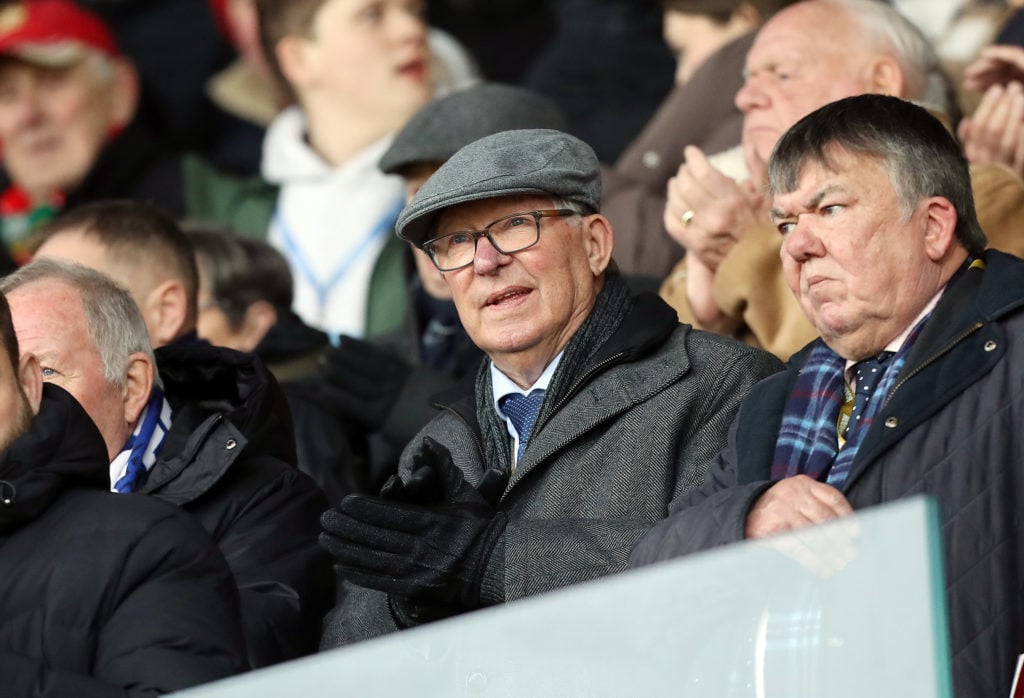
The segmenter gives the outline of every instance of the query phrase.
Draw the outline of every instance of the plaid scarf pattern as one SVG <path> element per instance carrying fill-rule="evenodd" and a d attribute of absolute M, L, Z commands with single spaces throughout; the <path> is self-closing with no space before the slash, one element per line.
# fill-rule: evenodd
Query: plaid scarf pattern
<path fill-rule="evenodd" d="M 818 479 L 826 472 L 835 458 L 838 447 L 836 427 L 839 412 L 844 399 L 844 376 L 845 360 L 829 348 L 822 340 L 818 338 L 787 399 L 777 441 L 771 473 L 772 481 L 802 473 Z"/>
<path fill-rule="evenodd" d="M 827 483 L 840 489 L 849 473 L 860 444 L 877 416 L 885 400 L 876 398 L 869 401 L 857 427 L 851 428 L 844 449 L 838 449 L 837 425 L 839 412 L 845 397 L 845 360 L 818 339 L 797 379 L 786 403 L 771 472 L 772 481 L 803 473 L 819 481 L 827 473 Z M 900 350 L 890 362 L 875 391 L 876 396 L 885 396 L 891 390 L 911 348 L 929 316 L 925 316 L 912 330 Z"/>

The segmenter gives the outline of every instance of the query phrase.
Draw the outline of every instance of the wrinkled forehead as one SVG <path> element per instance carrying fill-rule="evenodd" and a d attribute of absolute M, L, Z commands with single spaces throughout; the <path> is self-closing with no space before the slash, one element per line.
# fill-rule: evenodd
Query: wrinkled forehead
<path fill-rule="evenodd" d="M 799 3 L 779 13 L 761 27 L 746 57 L 745 69 L 747 73 L 770 69 L 775 66 L 800 65 L 815 67 L 824 59 L 838 57 L 862 50 L 861 43 L 856 40 L 855 24 L 838 5 L 811 1 Z"/>
<path fill-rule="evenodd" d="M 557 198 L 551 194 L 533 194 L 504 196 L 485 199 L 455 205 L 444 209 L 438 213 L 435 225 L 435 235 L 443 235 L 458 230 L 479 229 L 506 215 L 542 209 L 551 208 Z"/>

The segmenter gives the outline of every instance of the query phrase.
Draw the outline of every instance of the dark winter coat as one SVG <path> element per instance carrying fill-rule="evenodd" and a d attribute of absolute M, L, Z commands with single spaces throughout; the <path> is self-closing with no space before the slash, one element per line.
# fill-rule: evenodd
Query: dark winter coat
<path fill-rule="evenodd" d="M 29 428 L 0 458 L 0 487 L 10 503 L 0 505 L 0 692 L 9 697 L 64 697 L 148 696 L 186 688 L 244 671 L 246 664 L 234 582 L 222 557 L 201 527 L 178 509 L 148 497 L 110 494 L 106 447 L 96 427 L 75 400 L 61 388 L 47 384 L 40 412 Z"/>
<path fill-rule="evenodd" d="M 654 295 L 639 296 L 625 318 L 570 383 L 573 387 L 546 416 L 542 409 L 527 446 L 497 506 L 508 515 L 503 556 L 492 555 L 486 575 L 502 578 L 505 600 L 510 601 L 611 574 L 624 569 L 630 549 L 644 532 L 667 515 L 670 500 L 705 481 L 706 463 L 723 447 L 728 427 L 742 397 L 755 382 L 781 368 L 780 362 L 766 353 L 677 323 L 674 312 Z M 476 393 L 442 406 L 444 410 L 413 440 L 403 454 L 400 470 L 410 469 L 412 455 L 425 435 L 447 447 L 470 484 L 477 484 L 487 466 L 476 409 L 479 396 L 491 400 L 486 368 L 477 380 Z M 343 599 L 329 617 L 322 646 L 333 646 L 396 630 L 384 594 L 343 583 Z"/>
<path fill-rule="evenodd" d="M 200 343 L 157 349 L 157 364 L 175 417 L 159 458 L 141 491 L 182 507 L 193 515 L 218 544 L 235 577 L 241 601 L 243 624 L 251 662 L 256 668 L 315 651 L 322 617 L 333 599 L 333 574 L 328 556 L 318 547 L 319 517 L 327 507 L 327 499 L 311 479 L 296 468 L 290 413 L 279 387 L 256 356 Z"/>
<path fill-rule="evenodd" d="M 1024 497 L 1024 309 L 1024 261 L 992 250 L 985 254 L 986 270 L 970 269 L 947 290 L 924 327 L 889 395 L 860 447 L 842 491 L 855 510 L 925 492 L 938 500 L 941 520 L 955 690 L 957 697 L 1007 696 L 1017 656 L 1024 651 L 1024 520 L 1019 513 Z M 742 539 L 745 519 L 755 499 L 770 486 L 771 463 L 783 410 L 794 381 L 809 352 L 809 347 L 792 358 L 786 372 L 767 379 L 750 391 L 731 430 L 729 445 L 713 463 L 707 487 L 685 495 L 673 505 L 673 514 L 644 537 L 631 555 L 631 564 L 645 564 Z"/>

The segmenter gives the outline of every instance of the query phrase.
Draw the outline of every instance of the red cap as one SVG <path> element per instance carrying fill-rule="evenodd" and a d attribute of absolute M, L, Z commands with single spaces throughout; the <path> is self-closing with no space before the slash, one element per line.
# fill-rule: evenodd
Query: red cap
<path fill-rule="evenodd" d="M 96 50 L 111 57 L 120 55 L 115 40 L 110 30 L 99 17 L 68 0 L 24 0 L 20 2 L 5 5 L 0 11 L 0 54 L 13 55 L 29 62 L 53 67 L 71 64 L 80 58 L 85 48 Z"/>

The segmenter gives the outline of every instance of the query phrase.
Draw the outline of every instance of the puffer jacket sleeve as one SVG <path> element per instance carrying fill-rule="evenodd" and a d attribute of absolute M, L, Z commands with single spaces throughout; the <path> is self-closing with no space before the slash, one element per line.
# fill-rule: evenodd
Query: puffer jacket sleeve
<path fill-rule="evenodd" d="M 50 697 L 102 698 L 116 696 L 150 696 L 179 690 L 239 673 L 246 668 L 244 642 L 240 629 L 237 594 L 228 567 L 207 534 L 186 515 L 171 508 L 132 545 L 118 569 L 111 572 L 112 583 L 103 598 L 107 607 L 98 610 L 92 676 L 54 668 L 46 660 L 9 652 L 0 652 L 0 669 L 3 673 L 3 695 Z"/>
<path fill-rule="evenodd" d="M 321 621 L 332 601 L 334 580 L 329 557 L 318 545 L 319 517 L 328 506 L 325 496 L 309 477 L 294 468 L 282 469 L 279 476 L 267 482 L 250 496 L 244 510 L 232 523 L 231 529 L 217 540 L 236 579 L 240 597 L 243 624 L 251 665 L 256 668 L 315 652 L 319 640 Z"/>

